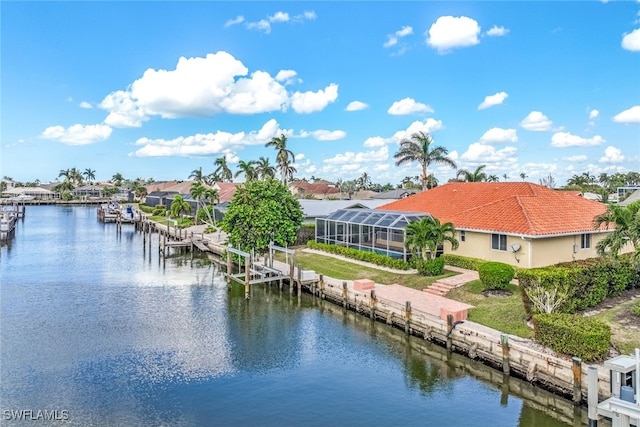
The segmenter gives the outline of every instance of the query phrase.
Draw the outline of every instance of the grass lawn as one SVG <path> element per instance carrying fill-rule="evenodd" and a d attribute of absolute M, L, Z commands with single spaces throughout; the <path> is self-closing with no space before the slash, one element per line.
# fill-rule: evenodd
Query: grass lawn
<path fill-rule="evenodd" d="M 185 217 L 183 218 L 169 218 L 170 225 L 173 229 L 174 225 L 174 220 L 177 221 L 177 226 L 180 228 L 184 228 L 193 225 L 193 219 Z M 149 220 L 160 223 L 162 225 L 167 225 L 167 216 L 150 216 Z"/>
<path fill-rule="evenodd" d="M 508 290 L 512 292 L 512 296 L 485 296 L 481 293 L 484 289 L 480 280 L 476 280 L 453 290 L 447 294 L 447 298 L 473 305 L 475 307 L 469 310 L 468 317 L 469 320 L 503 332 L 525 338 L 531 338 L 533 335 L 533 330 L 526 325 L 526 313 L 522 301 L 519 287 L 514 285 L 509 285 Z"/>
<path fill-rule="evenodd" d="M 430 277 L 422 276 L 415 274 L 402 274 L 385 271 L 380 269 L 367 267 L 356 263 L 343 260 L 328 256 L 304 252 L 300 250 L 296 250 L 295 257 L 295 264 L 301 264 L 303 270 L 314 270 L 316 273 L 343 280 L 370 279 L 376 283 L 387 284 L 397 284 L 416 289 L 421 290 L 427 287 L 432 283 L 441 278 L 452 276 L 458 273 L 445 270 L 443 275 Z M 284 256 L 278 254 L 277 259 L 284 262 Z"/>
<path fill-rule="evenodd" d="M 612 343 L 620 350 L 621 354 L 631 354 L 636 348 L 640 346 L 640 329 L 635 328 L 631 328 L 624 324 L 618 322 L 620 314 L 629 317 L 628 313 L 635 301 L 628 301 L 594 315 L 593 317 L 610 325 L 612 333 Z"/>

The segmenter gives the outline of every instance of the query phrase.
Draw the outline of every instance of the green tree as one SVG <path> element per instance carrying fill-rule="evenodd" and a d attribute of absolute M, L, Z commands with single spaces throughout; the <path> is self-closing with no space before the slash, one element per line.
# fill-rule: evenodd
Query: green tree
<path fill-rule="evenodd" d="M 237 177 L 242 174 L 244 174 L 246 182 L 256 179 L 257 175 L 256 170 L 254 166 L 256 161 L 251 161 L 247 162 L 241 159 L 238 164 L 238 170 L 233 177 Z"/>
<path fill-rule="evenodd" d="M 456 231 L 454 225 L 449 222 L 443 224 L 436 218 L 428 216 L 418 221 L 414 221 L 408 224 L 405 230 L 406 234 L 405 246 L 410 250 L 421 254 L 422 258 L 427 260 L 435 258 L 438 248 L 446 241 L 450 242 L 453 249 L 457 249 L 459 243 L 455 236 Z"/>
<path fill-rule="evenodd" d="M 484 170 L 486 167 L 486 165 L 480 165 L 472 172 L 468 171 L 470 170 L 462 169 L 458 170 L 457 175 L 456 173 L 456 178 L 460 179 L 462 177 L 463 182 L 480 182 L 487 181 L 487 176 Z"/>
<path fill-rule="evenodd" d="M 292 151 L 287 148 L 287 137 L 282 133 L 280 137 L 274 137 L 264 145 L 267 147 L 273 147 L 277 150 L 276 159 L 277 166 L 281 174 L 281 179 L 283 183 L 287 182 L 287 178 L 292 178 L 291 168 L 291 163 L 295 161 L 295 157 Z M 295 167 L 293 172 L 295 173 Z"/>
<path fill-rule="evenodd" d="M 121 173 L 117 173 L 113 175 L 111 181 L 117 186 L 121 186 L 124 179 L 123 175 Z"/>
<path fill-rule="evenodd" d="M 593 221 L 594 229 L 599 229 L 604 224 L 605 226 L 614 225 L 615 229 L 611 232 L 599 242 L 596 247 L 598 254 L 603 256 L 608 254 L 616 258 L 625 245 L 630 244 L 634 250 L 634 263 L 640 268 L 640 202 L 635 202 L 626 206 L 608 205 L 605 212 L 595 217 Z"/>
<path fill-rule="evenodd" d="M 406 163 L 418 162 L 421 166 L 422 172 L 421 178 L 423 191 L 427 189 L 427 169 L 430 164 L 444 164 L 456 169 L 456 163 L 447 156 L 448 150 L 441 146 L 432 147 L 433 141 L 432 137 L 426 133 L 421 131 L 412 134 L 410 138 L 401 140 L 399 151 L 394 154 L 396 167 Z"/>
<path fill-rule="evenodd" d="M 370 189 L 371 185 L 372 185 L 371 178 L 367 173 L 368 172 L 363 172 L 363 174 L 358 178 L 357 182 L 359 189 L 366 190 Z"/>
<path fill-rule="evenodd" d="M 293 196 L 285 184 L 274 179 L 248 181 L 237 190 L 233 197 L 220 225 L 223 230 L 228 233 L 228 240 L 234 247 L 248 252 L 253 248 L 259 253 L 263 253 L 268 247 L 270 240 L 281 246 L 289 245 L 295 242 L 296 234 L 302 223 L 303 215 L 300 204 Z"/>
<path fill-rule="evenodd" d="M 197 182 L 201 182 L 204 180 L 204 176 L 202 171 L 202 167 L 201 167 L 197 169 L 194 169 L 191 173 L 188 178 L 191 179 L 192 179 Z"/>
<path fill-rule="evenodd" d="M 82 174 L 87 181 L 88 181 L 90 185 L 94 179 L 95 181 L 95 170 L 88 168 L 82 173 Z"/>
<path fill-rule="evenodd" d="M 264 157 L 260 157 L 258 161 L 255 162 L 255 171 L 259 179 L 263 179 L 274 178 L 276 173 L 276 168 L 270 164 L 270 160 Z"/>
<path fill-rule="evenodd" d="M 191 205 L 180 195 L 175 195 L 171 204 L 170 207 L 171 214 L 175 217 L 180 216 L 182 219 L 183 213 L 189 213 L 191 210 Z"/>
<path fill-rule="evenodd" d="M 525 181 L 525 179 L 529 176 L 526 173 L 522 172 L 519 175 L 522 180 Z"/>
<path fill-rule="evenodd" d="M 555 188 L 555 180 L 551 174 L 550 174 L 546 177 L 540 178 L 539 182 L 540 184 L 541 185 L 552 189 Z"/>
<path fill-rule="evenodd" d="M 214 165 L 218 168 L 215 169 L 214 174 L 219 177 L 222 182 L 232 182 L 233 174 L 231 170 L 228 165 L 227 160 L 225 156 L 215 159 Z"/>

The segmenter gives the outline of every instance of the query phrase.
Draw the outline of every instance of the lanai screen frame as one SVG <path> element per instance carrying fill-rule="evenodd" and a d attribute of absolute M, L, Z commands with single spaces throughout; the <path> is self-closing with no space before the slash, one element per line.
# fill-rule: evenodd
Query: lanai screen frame
<path fill-rule="evenodd" d="M 427 213 L 411 212 L 358 208 L 340 209 L 323 218 L 316 218 L 315 241 L 321 243 L 333 244 L 360 250 L 374 252 L 395 258 L 400 258 L 406 261 L 409 254 L 404 243 L 406 239 L 406 225 L 410 222 L 417 221 L 424 217 L 432 217 Z"/>

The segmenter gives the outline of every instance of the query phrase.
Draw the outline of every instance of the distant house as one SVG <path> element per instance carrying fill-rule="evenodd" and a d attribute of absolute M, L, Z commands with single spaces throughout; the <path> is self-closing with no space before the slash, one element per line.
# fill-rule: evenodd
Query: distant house
<path fill-rule="evenodd" d="M 618 201 L 618 205 L 623 206 L 627 206 L 632 203 L 640 201 L 640 190 L 635 190 L 635 191 L 626 197 L 623 201 L 619 202 Z"/>
<path fill-rule="evenodd" d="M 319 180 L 312 183 L 304 180 L 294 181 L 289 184 L 289 188 L 293 196 L 301 199 L 306 198 L 310 198 L 325 199 L 330 197 L 339 195 L 340 191 L 333 183 L 325 180 Z"/>
<path fill-rule="evenodd" d="M 175 191 L 152 191 L 146 195 L 144 204 L 148 206 L 155 207 L 159 205 L 167 207 L 167 202 L 169 202 L 169 206 L 171 201 L 175 195 L 180 194 Z"/>
<path fill-rule="evenodd" d="M 384 192 L 378 193 L 372 196 L 372 198 L 377 199 L 389 199 L 396 200 L 405 198 L 419 192 L 419 190 L 411 189 L 404 189 L 396 189 Z"/>
<path fill-rule="evenodd" d="M 366 200 L 323 200 L 301 199 L 299 200 L 303 213 L 303 223 L 308 224 L 314 224 L 317 218 L 323 218 L 340 209 L 372 209 L 389 202 L 385 200 L 364 199 Z"/>
<path fill-rule="evenodd" d="M 100 185 L 90 184 L 91 185 L 86 185 L 78 187 L 72 190 L 74 196 L 82 199 L 95 198 L 99 198 L 103 197 L 104 187 Z"/>
<path fill-rule="evenodd" d="M 26 200 L 30 199 L 41 200 L 52 200 L 59 199 L 60 195 L 58 192 L 55 192 L 42 187 L 11 187 L 6 190 L 2 193 L 2 197 L 11 198 L 15 200 Z"/>
<path fill-rule="evenodd" d="M 216 182 L 212 187 L 217 190 L 220 203 L 229 202 L 233 197 L 237 189 L 240 184 L 231 182 Z"/>
<path fill-rule="evenodd" d="M 605 204 L 585 199 L 574 192 L 565 192 L 526 182 L 479 183 L 449 183 L 379 207 L 382 210 L 429 214 L 443 222 L 451 222 L 455 225 L 460 246 L 455 252 L 445 243 L 444 252 L 493 261 L 497 261 L 521 267 L 540 267 L 567 261 L 597 257 L 596 244 L 610 231 L 603 228 L 595 231 L 592 224 L 593 218 L 606 210 Z"/>

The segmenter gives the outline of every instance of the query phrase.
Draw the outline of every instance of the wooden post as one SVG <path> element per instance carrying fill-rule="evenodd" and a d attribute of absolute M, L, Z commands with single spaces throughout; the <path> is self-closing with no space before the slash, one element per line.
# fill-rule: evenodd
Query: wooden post
<path fill-rule="evenodd" d="M 510 373 L 509 349 L 508 339 L 508 335 L 503 333 L 500 338 L 502 348 L 503 364 L 503 373 L 507 375 L 511 374 Z"/>
<path fill-rule="evenodd" d="M 588 369 L 588 427 L 597 427 L 598 421 L 597 407 L 598 405 L 598 368 L 595 366 L 590 366 Z"/>
<path fill-rule="evenodd" d="M 345 310 L 348 306 L 348 291 L 347 282 L 345 281 L 343 281 L 343 308 L 345 308 Z"/>
<path fill-rule="evenodd" d="M 376 318 L 376 313 L 375 315 L 376 307 L 376 296 L 375 289 L 370 290 L 370 318 L 373 320 L 377 319 Z"/>
<path fill-rule="evenodd" d="M 232 269 L 232 261 L 231 252 L 229 251 L 227 251 L 227 269 L 226 273 L 227 275 L 226 280 L 227 278 L 227 283 L 231 283 L 231 277 L 229 277 L 233 274 Z"/>
<path fill-rule="evenodd" d="M 319 277 L 319 295 L 321 299 L 324 299 L 324 278 L 323 274 L 320 274 Z"/>
<path fill-rule="evenodd" d="M 577 357 L 573 357 L 572 360 L 573 385 L 573 403 L 580 403 L 582 399 L 582 376 L 581 359 Z"/>
<path fill-rule="evenodd" d="M 411 309 L 411 302 L 406 300 L 405 305 L 405 333 L 409 334 L 410 329 Z"/>
<path fill-rule="evenodd" d="M 446 339 L 446 348 L 450 353 L 452 350 L 452 338 L 450 332 L 449 334 L 448 332 Z M 447 318 L 447 331 L 449 332 L 452 330 L 453 322 L 453 315 L 448 313 Z"/>
<path fill-rule="evenodd" d="M 299 297 L 301 293 L 302 279 L 302 269 L 301 264 L 298 264 L 297 267 L 297 289 L 298 295 Z"/>
<path fill-rule="evenodd" d="M 250 260 L 246 259 L 245 260 L 245 299 L 249 301 L 250 283 L 249 285 L 250 279 Z"/>

